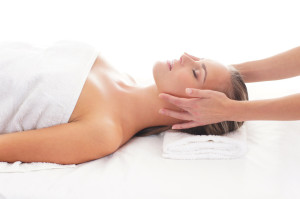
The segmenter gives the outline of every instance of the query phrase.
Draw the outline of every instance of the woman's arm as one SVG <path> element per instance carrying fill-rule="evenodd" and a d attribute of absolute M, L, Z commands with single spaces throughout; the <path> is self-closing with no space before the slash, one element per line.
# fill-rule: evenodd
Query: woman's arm
<path fill-rule="evenodd" d="M 64 124 L 63 124 L 41 129 L 18 132 L 0 135 L 0 161 L 11 162 L 19 161 L 26 162 L 49 162 L 63 164 L 77 164 L 103 157 L 112 153 L 118 148 L 121 138 L 116 135 L 114 137 L 111 131 L 104 132 L 103 127 L 97 128 L 96 126 L 86 122 L 80 121 Z"/>
<path fill-rule="evenodd" d="M 300 94 L 295 94 L 287 96 L 278 98 L 264 100 L 244 101 L 232 101 L 232 109 L 230 109 L 231 114 L 227 113 L 231 116 L 230 120 L 235 121 L 263 120 L 276 120 L 283 121 L 296 120 L 300 120 Z M 226 110 L 229 111 L 229 109 Z"/>
<path fill-rule="evenodd" d="M 247 83 L 253 82 L 266 81 L 283 79 L 292 77 L 300 75 L 300 47 L 297 47 L 287 51 L 268 58 L 263 59 L 254 61 L 251 61 L 239 64 L 232 64 L 244 77 L 244 81 Z"/>

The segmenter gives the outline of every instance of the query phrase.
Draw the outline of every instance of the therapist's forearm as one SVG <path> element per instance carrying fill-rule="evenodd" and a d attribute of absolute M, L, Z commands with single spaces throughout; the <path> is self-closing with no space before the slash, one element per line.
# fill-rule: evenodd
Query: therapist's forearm
<path fill-rule="evenodd" d="M 245 83 L 255 82 L 275 80 L 283 79 L 292 77 L 300 75 L 300 46 L 268 58 L 237 64 L 232 64 L 243 76 Z"/>
<path fill-rule="evenodd" d="M 283 121 L 300 120 L 300 94 L 296 94 L 278 98 L 264 100 L 244 101 L 237 101 L 233 107 L 234 109 L 232 116 L 232 121 L 239 121 L 262 120 L 279 120 Z"/>

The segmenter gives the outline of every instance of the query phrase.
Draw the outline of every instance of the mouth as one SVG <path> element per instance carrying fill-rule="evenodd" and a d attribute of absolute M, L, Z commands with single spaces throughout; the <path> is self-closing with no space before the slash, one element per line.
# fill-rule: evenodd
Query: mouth
<path fill-rule="evenodd" d="M 167 63 L 170 71 L 171 71 L 173 67 L 174 61 L 170 62 L 168 59 Z"/>

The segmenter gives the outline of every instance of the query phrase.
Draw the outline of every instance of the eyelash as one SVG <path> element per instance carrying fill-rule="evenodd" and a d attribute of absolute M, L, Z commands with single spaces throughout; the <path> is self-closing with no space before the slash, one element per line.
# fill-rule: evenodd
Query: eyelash
<path fill-rule="evenodd" d="M 197 74 L 196 74 L 194 69 L 191 71 L 193 71 L 194 77 L 198 78 L 197 77 Z"/>

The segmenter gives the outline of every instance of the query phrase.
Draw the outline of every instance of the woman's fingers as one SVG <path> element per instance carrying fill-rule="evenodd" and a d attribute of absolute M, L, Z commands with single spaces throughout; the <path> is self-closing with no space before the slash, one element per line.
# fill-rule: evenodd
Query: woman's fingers
<path fill-rule="evenodd" d="M 172 128 L 173 129 L 184 129 L 191 128 L 199 126 L 201 126 L 201 124 L 197 122 L 193 121 L 190 121 L 190 122 L 178 124 L 173 125 Z"/>
<path fill-rule="evenodd" d="M 191 115 L 187 112 L 179 112 L 166 109 L 161 109 L 160 108 L 159 113 L 170 117 L 176 118 L 182 120 L 192 120 L 192 119 Z"/>
<path fill-rule="evenodd" d="M 185 98 L 181 98 L 170 95 L 169 94 L 161 93 L 160 95 L 159 93 L 159 98 L 160 98 L 164 100 L 168 101 L 168 102 L 180 107 L 188 107 L 189 101 L 189 99 Z"/>

